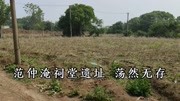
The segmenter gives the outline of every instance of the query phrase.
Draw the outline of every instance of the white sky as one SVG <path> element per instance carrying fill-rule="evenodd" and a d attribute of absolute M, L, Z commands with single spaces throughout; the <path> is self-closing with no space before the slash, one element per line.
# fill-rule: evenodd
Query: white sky
<path fill-rule="evenodd" d="M 159 10 L 168 12 L 174 15 L 175 17 L 180 16 L 180 0 L 15 0 L 16 2 L 17 17 L 19 18 L 22 17 L 27 16 L 23 8 L 25 3 L 33 3 L 39 5 L 42 10 L 44 11 L 45 15 L 45 20 L 49 20 L 54 22 L 59 20 L 59 18 L 62 14 L 63 16 L 65 11 L 68 7 L 68 5 L 73 5 L 71 4 L 79 3 L 89 5 L 93 7 L 95 11 L 95 14 L 98 18 L 103 19 L 104 25 L 105 26 L 113 24 L 118 21 L 121 21 L 126 22 L 126 14 L 120 14 L 129 12 L 130 14 L 130 18 L 137 17 L 145 13 L 147 13 L 155 10 Z M 8 2 L 9 4 L 9 0 L 5 0 L 7 4 Z"/>

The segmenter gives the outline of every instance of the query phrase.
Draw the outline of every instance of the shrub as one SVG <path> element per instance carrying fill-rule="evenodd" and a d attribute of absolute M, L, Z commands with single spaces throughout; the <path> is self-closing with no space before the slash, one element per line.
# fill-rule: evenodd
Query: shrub
<path fill-rule="evenodd" d="M 128 81 L 126 87 L 127 92 L 131 95 L 136 96 L 142 96 L 147 97 L 150 93 L 150 88 L 151 88 L 149 80 L 145 79 L 136 79 L 132 81 Z"/>
<path fill-rule="evenodd" d="M 112 97 L 110 93 L 111 92 L 109 92 L 104 88 L 100 86 L 99 86 L 95 88 L 94 91 L 89 94 L 85 97 L 85 101 L 112 101 Z"/>
<path fill-rule="evenodd" d="M 114 79 L 116 75 L 117 74 L 115 74 L 117 69 L 123 67 L 122 65 L 115 62 L 114 61 L 111 65 L 110 72 L 110 77 L 111 75 Z"/>
<path fill-rule="evenodd" d="M 16 68 L 17 68 L 17 65 L 13 64 L 11 64 L 6 66 L 5 66 L 4 70 L 8 73 L 14 73 Z"/>
<path fill-rule="evenodd" d="M 138 30 L 136 34 L 136 36 L 148 36 L 146 32 L 139 30 Z"/>
<path fill-rule="evenodd" d="M 52 80 L 52 82 L 50 82 L 49 87 L 46 89 L 44 90 L 49 90 L 50 91 L 50 95 L 52 95 L 56 93 L 58 93 L 62 90 L 60 84 L 58 80 Z"/>

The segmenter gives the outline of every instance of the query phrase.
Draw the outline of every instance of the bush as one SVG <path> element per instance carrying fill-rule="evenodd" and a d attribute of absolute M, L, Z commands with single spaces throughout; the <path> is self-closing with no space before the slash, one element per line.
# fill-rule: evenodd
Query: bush
<path fill-rule="evenodd" d="M 14 73 L 16 68 L 17 68 L 17 65 L 13 64 L 11 64 L 6 66 L 5 66 L 4 70 L 8 73 Z"/>
<path fill-rule="evenodd" d="M 180 38 L 180 33 L 179 33 L 175 36 L 178 38 Z"/>
<path fill-rule="evenodd" d="M 95 88 L 93 92 L 89 94 L 85 97 L 85 101 L 112 101 L 112 97 L 109 92 L 106 92 L 108 91 L 104 88 L 100 86 L 99 86 Z"/>
<path fill-rule="evenodd" d="M 115 74 L 117 69 L 123 67 L 123 66 L 115 62 L 114 61 L 111 65 L 110 72 L 110 76 L 113 76 L 111 77 L 116 78 L 116 74 Z"/>
<path fill-rule="evenodd" d="M 140 30 L 138 30 L 136 34 L 136 36 L 147 36 L 149 35 L 145 32 Z"/>
<path fill-rule="evenodd" d="M 52 82 L 50 82 L 49 87 L 50 88 L 46 89 L 51 91 L 51 94 L 58 93 L 62 90 L 60 84 L 58 80 L 52 80 Z"/>
<path fill-rule="evenodd" d="M 151 88 L 149 80 L 145 79 L 136 79 L 132 81 L 128 81 L 126 87 L 127 92 L 131 95 L 136 96 L 142 96 L 147 97 L 150 93 L 150 88 Z"/>

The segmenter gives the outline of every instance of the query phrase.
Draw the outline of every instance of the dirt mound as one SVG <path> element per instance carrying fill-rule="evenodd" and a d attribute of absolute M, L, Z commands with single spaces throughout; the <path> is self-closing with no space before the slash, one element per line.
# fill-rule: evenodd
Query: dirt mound
<path fill-rule="evenodd" d="M 177 83 L 175 84 L 176 83 L 173 84 L 167 81 L 153 79 L 152 81 L 152 85 L 155 90 L 161 95 L 168 98 L 168 101 L 180 101 L 180 87 Z"/>

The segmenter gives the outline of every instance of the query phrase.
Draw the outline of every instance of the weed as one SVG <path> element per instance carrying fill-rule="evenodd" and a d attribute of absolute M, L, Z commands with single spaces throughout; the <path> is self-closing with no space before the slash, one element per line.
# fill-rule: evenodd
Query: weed
<path fill-rule="evenodd" d="M 128 81 L 126 87 L 127 92 L 131 95 L 134 96 L 142 96 L 146 97 L 150 94 L 150 90 L 151 88 L 149 80 L 145 79 L 136 79 L 132 81 Z"/>
<path fill-rule="evenodd" d="M 58 80 L 52 80 L 49 84 L 49 85 L 45 90 L 45 91 L 49 91 L 49 95 L 52 95 L 56 93 L 60 93 L 62 90 L 62 89 Z"/>
<path fill-rule="evenodd" d="M 25 55 L 22 56 L 22 61 L 29 64 L 29 65 L 33 65 L 37 64 L 37 60 L 34 56 L 34 58 L 31 58 Z"/>
<path fill-rule="evenodd" d="M 116 73 L 115 75 L 117 69 L 123 67 L 122 65 L 115 62 L 114 61 L 111 65 L 110 72 L 110 77 L 111 75 L 114 79 L 116 77 Z"/>
<path fill-rule="evenodd" d="M 6 66 L 5 66 L 4 70 L 8 73 L 14 73 L 14 72 L 17 67 L 18 66 L 14 64 L 10 64 Z"/>
<path fill-rule="evenodd" d="M 68 95 L 68 97 L 74 97 L 79 96 L 79 92 L 76 90 L 72 90 Z"/>
<path fill-rule="evenodd" d="M 93 91 L 94 92 L 92 92 L 86 96 L 84 100 L 87 101 L 112 101 L 112 97 L 110 93 L 104 88 L 100 86 L 96 87 Z"/>
<path fill-rule="evenodd" d="M 61 90 L 60 84 L 58 80 L 53 80 L 50 84 L 50 89 L 55 92 L 60 92 Z"/>

